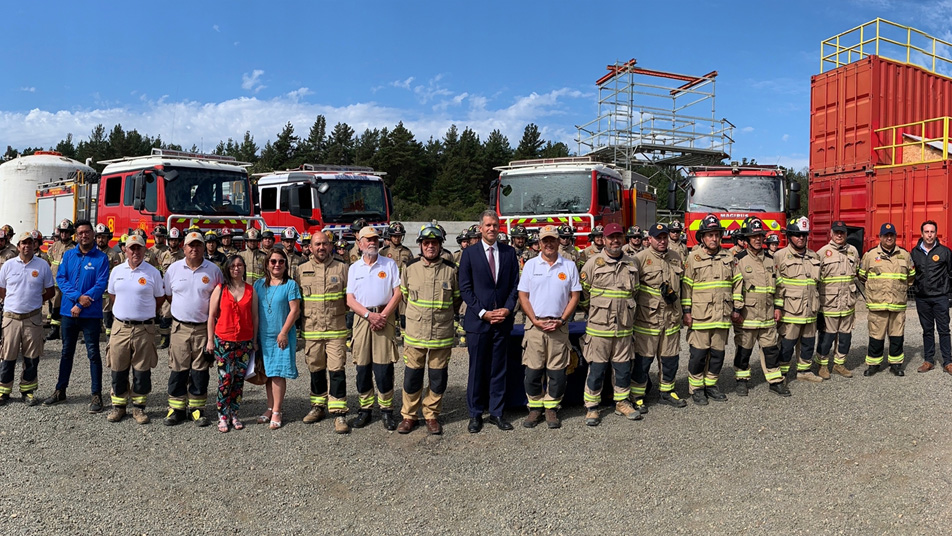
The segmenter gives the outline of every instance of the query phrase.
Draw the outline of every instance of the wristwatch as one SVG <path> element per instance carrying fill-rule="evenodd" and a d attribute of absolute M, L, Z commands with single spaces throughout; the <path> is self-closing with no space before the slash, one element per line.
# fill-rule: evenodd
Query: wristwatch
<path fill-rule="evenodd" d="M 369 317 L 370 311 L 368 310 L 363 316 L 364 319 L 368 319 Z"/>

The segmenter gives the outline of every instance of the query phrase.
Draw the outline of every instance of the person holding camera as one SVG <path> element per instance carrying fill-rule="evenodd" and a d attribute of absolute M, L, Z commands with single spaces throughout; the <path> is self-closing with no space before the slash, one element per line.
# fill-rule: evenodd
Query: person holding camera
<path fill-rule="evenodd" d="M 661 223 L 657 223 L 649 228 L 649 247 L 643 249 L 634 255 L 640 278 L 635 297 L 637 303 L 633 328 L 635 355 L 633 363 L 631 396 L 637 409 L 643 413 L 648 412 L 643 400 L 650 386 L 649 371 L 652 363 L 656 358 L 659 362 L 659 385 L 662 401 L 677 408 L 683 408 L 687 404 L 674 391 L 680 351 L 680 335 L 682 311 L 680 300 L 680 283 L 683 272 L 683 259 L 677 252 L 669 249 L 669 228 Z"/>

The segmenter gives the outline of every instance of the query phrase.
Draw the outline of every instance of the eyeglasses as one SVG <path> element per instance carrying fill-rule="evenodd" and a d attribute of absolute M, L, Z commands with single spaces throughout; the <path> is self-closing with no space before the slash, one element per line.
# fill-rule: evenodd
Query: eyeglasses
<path fill-rule="evenodd" d="M 269 259 L 269 263 L 272 265 L 282 265 L 286 263 L 287 262 L 283 259 Z"/>

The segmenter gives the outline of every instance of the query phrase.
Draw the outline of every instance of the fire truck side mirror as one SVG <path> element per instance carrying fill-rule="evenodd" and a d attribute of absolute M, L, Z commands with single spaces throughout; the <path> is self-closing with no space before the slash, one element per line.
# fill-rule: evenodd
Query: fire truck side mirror
<path fill-rule="evenodd" d="M 792 212 L 797 211 L 801 208 L 800 199 L 800 183 L 794 180 L 789 185 L 789 210 Z"/>
<path fill-rule="evenodd" d="M 147 174 L 143 172 L 138 172 L 133 179 L 133 208 L 138 211 L 145 210 L 146 189 L 147 183 L 155 180 L 151 173 Z"/>
<path fill-rule="evenodd" d="M 311 186 L 308 182 L 303 184 L 296 184 L 285 187 L 288 192 L 288 212 L 294 216 L 302 218 L 306 220 L 311 220 L 313 211 L 311 192 Z"/>
<path fill-rule="evenodd" d="M 668 194 L 667 199 L 667 209 L 670 211 L 674 211 L 676 208 L 676 192 L 677 188 L 674 182 L 670 181 L 667 187 Z"/>

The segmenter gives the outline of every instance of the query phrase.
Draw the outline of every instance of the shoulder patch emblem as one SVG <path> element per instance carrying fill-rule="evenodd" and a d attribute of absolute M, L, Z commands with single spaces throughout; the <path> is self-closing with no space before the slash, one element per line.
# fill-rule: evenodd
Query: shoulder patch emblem
<path fill-rule="evenodd" d="M 559 280 L 564 281 L 567 279 L 567 275 L 563 272 L 560 272 L 558 275 Z"/>
<path fill-rule="evenodd" d="M 606 262 L 603 258 L 600 257 L 595 259 L 595 264 L 600 267 L 605 266 Z"/>
<path fill-rule="evenodd" d="M 351 255 L 350 258 L 351 262 L 356 262 L 357 258 L 357 256 L 355 255 Z"/>
<path fill-rule="evenodd" d="M 745 268 L 745 272 L 750 273 L 752 273 L 752 267 L 750 266 L 746 266 Z"/>
<path fill-rule="evenodd" d="M 650 265 L 652 264 L 652 260 L 651 259 L 647 259 L 646 261 L 646 265 Z"/>
<path fill-rule="evenodd" d="M 874 262 L 881 262 L 881 258 L 878 256 L 876 256 L 874 260 Z"/>
<path fill-rule="evenodd" d="M 933 261 L 939 261 L 939 256 L 937 255 L 933 255 L 932 258 Z"/>
<path fill-rule="evenodd" d="M 580 276 L 579 274 L 580 280 L 584 280 L 583 281 L 587 279 L 587 273 L 585 272 L 580 272 Z"/>
<path fill-rule="evenodd" d="M 338 280 L 337 276 L 331 276 L 330 279 L 330 283 L 335 284 L 339 281 Z"/>
<path fill-rule="evenodd" d="M 694 255 L 694 260 L 697 261 L 701 261 L 701 257 L 697 254 Z"/>
<path fill-rule="evenodd" d="M 833 255 L 833 251 L 831 250 L 826 250 L 825 255 L 825 256 L 830 257 Z"/>
<path fill-rule="evenodd" d="M 392 253 L 388 253 L 387 257 L 390 258 L 394 257 L 393 256 Z"/>

